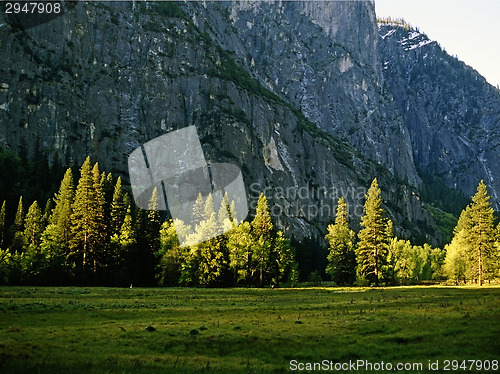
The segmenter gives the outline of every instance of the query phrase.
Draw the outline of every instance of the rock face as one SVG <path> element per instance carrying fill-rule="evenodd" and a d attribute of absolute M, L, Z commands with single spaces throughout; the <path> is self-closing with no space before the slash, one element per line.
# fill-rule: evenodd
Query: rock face
<path fill-rule="evenodd" d="M 465 161 L 474 151 L 462 145 L 460 156 L 455 157 L 455 148 L 462 144 L 450 131 L 459 104 L 448 111 L 440 111 L 442 105 L 433 102 L 427 114 L 427 122 L 409 121 L 415 115 L 405 107 L 408 99 L 427 109 L 416 94 L 403 100 L 396 88 L 407 72 L 402 65 L 415 57 L 394 56 L 393 64 L 401 68 L 389 74 L 385 58 L 391 47 L 389 38 L 379 40 L 373 2 L 277 2 L 245 1 L 230 3 L 111 2 L 80 2 L 67 15 L 25 31 L 15 30 L 4 15 L 0 16 L 0 145 L 17 153 L 25 143 L 31 155 L 38 146 L 52 161 L 56 155 L 67 163 L 79 164 L 90 154 L 103 168 L 127 179 L 127 157 L 139 145 L 167 132 L 192 125 L 196 126 L 206 159 L 212 162 L 230 162 L 241 167 L 250 201 L 254 202 L 262 190 L 272 201 L 274 222 L 295 238 L 324 236 L 326 225 L 333 220 L 337 199 L 343 195 L 348 202 L 353 220 L 361 215 L 365 191 L 374 177 L 378 177 L 390 216 L 396 223 L 396 232 L 402 236 L 418 236 L 435 243 L 439 238 L 432 220 L 418 194 L 419 178 L 416 165 L 445 175 L 447 183 L 462 188 L 463 182 L 474 184 L 477 168 L 459 169 L 453 160 Z M 499 162 L 491 157 L 496 148 L 487 148 L 495 126 L 495 91 L 471 71 L 476 80 L 477 93 L 474 119 L 481 112 L 480 129 L 492 128 L 487 138 L 484 132 L 464 139 L 471 143 L 484 145 L 475 164 L 494 175 Z M 448 133 L 433 149 L 426 148 L 440 131 Z M 435 115 L 443 118 L 442 130 L 435 130 Z M 446 145 L 451 153 L 448 157 L 438 154 Z M 430 91 L 435 80 L 423 86 Z M 455 60 L 440 52 L 450 64 Z M 473 96 L 464 92 L 464 97 L 472 100 Z"/>
<path fill-rule="evenodd" d="M 459 189 L 470 196 L 474 194 L 479 181 L 483 179 L 487 183 L 494 207 L 500 211 L 500 91 L 488 84 L 476 71 L 444 52 L 438 43 L 429 40 L 427 36 L 414 29 L 395 24 L 380 24 L 379 29 L 380 40 L 379 45 L 380 58 L 383 65 L 383 75 L 388 88 L 394 98 L 408 128 L 410 133 L 415 163 L 417 167 L 441 177 L 449 187 Z"/>
<path fill-rule="evenodd" d="M 366 156 L 384 165 L 392 172 L 418 186 L 419 180 L 414 164 L 409 133 L 390 96 L 383 94 L 382 78 L 377 49 L 377 27 L 373 3 L 367 2 L 309 2 L 232 2 L 230 17 L 235 29 L 234 37 L 227 37 L 227 33 L 218 33 L 220 44 L 231 45 L 230 39 L 238 38 L 242 45 L 234 50 L 261 82 L 299 109 L 322 130 L 347 142 Z M 208 20 L 212 26 L 216 24 L 209 13 Z"/>

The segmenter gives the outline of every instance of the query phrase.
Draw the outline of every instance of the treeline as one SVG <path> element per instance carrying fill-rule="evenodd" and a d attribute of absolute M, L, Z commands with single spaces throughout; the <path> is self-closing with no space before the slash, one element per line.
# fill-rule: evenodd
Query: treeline
<path fill-rule="evenodd" d="M 393 236 L 393 222 L 386 218 L 382 204 L 381 193 L 375 178 L 366 196 L 363 216 L 361 220 L 361 229 L 357 235 L 349 228 L 347 206 L 343 198 L 339 199 L 335 223 L 328 226 L 327 240 L 329 244 L 328 264 L 327 271 L 337 284 L 350 285 L 356 283 L 360 285 L 379 284 L 389 285 L 414 283 L 429 280 L 443 280 L 448 279 L 454 282 L 474 282 L 482 285 L 485 280 L 492 280 L 500 276 L 500 223 L 495 229 L 494 222 L 494 212 L 489 202 L 486 185 L 481 181 L 471 203 L 463 211 L 455 229 L 452 242 L 442 250 L 428 245 L 414 246 L 408 241 L 402 240 Z"/>
<path fill-rule="evenodd" d="M 195 225 L 166 219 L 156 209 L 157 199 L 155 190 L 148 210 L 137 209 L 124 189 L 120 180 L 102 171 L 87 158 L 81 167 L 78 179 L 74 178 L 72 169 L 67 169 L 57 192 L 43 207 L 36 201 L 28 205 L 21 196 L 10 214 L 5 200 L 0 208 L 0 284 L 65 285 L 146 285 L 222 287 L 233 286 L 279 286 L 284 283 L 294 286 L 299 280 L 322 281 L 320 269 L 311 269 L 311 274 L 299 274 L 299 269 L 307 268 L 287 238 L 273 226 L 267 198 L 261 193 L 252 221 L 239 223 L 228 216 L 230 202 L 225 197 L 219 206 L 215 206 L 211 194 L 205 198 L 199 196 L 194 206 Z M 428 280 L 449 280 L 456 283 L 471 282 L 481 283 L 499 276 L 499 227 L 494 227 L 494 212 L 490 205 L 486 187 L 482 180 L 472 201 L 462 213 L 454 232 L 453 241 L 443 249 L 413 245 L 408 241 L 394 237 L 392 221 L 388 219 L 383 208 L 380 188 L 375 178 L 367 192 L 360 232 L 350 230 L 347 203 L 339 198 L 335 222 L 328 226 L 326 238 L 328 245 L 326 275 L 338 285 L 391 285 L 416 283 Z M 198 244 L 186 246 L 179 245 L 177 231 L 190 233 L 190 242 Z M 197 240 L 197 236 L 211 240 Z"/>
<path fill-rule="evenodd" d="M 43 210 L 36 200 L 26 209 L 21 195 L 13 221 L 8 220 L 5 200 L 0 209 L 0 284 L 26 284 L 151 285 L 181 285 L 188 286 L 279 285 L 285 278 L 298 282 L 298 274 L 294 251 L 282 232 L 274 229 L 266 198 L 263 194 L 259 199 L 254 220 L 237 225 L 234 221 L 218 222 L 219 218 L 227 215 L 216 213 L 211 194 L 205 200 L 200 195 L 195 205 L 195 214 L 199 224 L 191 229 L 195 236 L 212 237 L 207 232 L 228 225 L 227 233 L 188 247 L 180 247 L 175 230 L 190 229 L 184 223 L 168 220 L 161 222 L 160 212 L 156 208 L 157 197 L 155 190 L 148 211 L 134 207 L 128 194 L 123 190 L 120 177 L 115 180 L 111 175 L 100 171 L 97 162 L 93 166 L 87 157 L 80 170 L 80 177 L 75 185 L 72 169 L 67 169 L 58 191 L 47 203 Z M 218 211 L 227 209 L 225 199 Z"/>

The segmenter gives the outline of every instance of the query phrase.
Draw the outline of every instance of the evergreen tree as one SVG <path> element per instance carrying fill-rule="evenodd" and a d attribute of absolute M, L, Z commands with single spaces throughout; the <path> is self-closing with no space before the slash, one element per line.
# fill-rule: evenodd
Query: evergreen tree
<path fill-rule="evenodd" d="M 119 242 L 122 247 L 128 247 L 132 246 L 135 242 L 135 234 L 133 229 L 133 225 L 131 213 L 131 208 L 129 204 L 126 209 L 125 215 L 119 233 Z"/>
<path fill-rule="evenodd" d="M 199 254 L 198 275 L 198 284 L 204 286 L 210 286 L 221 285 L 227 268 L 227 259 L 224 252 L 224 241 L 222 237 L 217 235 L 222 233 L 220 226 L 215 214 L 212 194 L 209 194 L 205 202 L 204 211 L 203 209 L 205 219 L 196 227 L 196 234 L 198 237 L 196 246 Z"/>
<path fill-rule="evenodd" d="M 202 195 L 200 191 L 197 197 L 197 198 L 193 207 L 193 218 L 194 220 L 193 224 L 197 224 L 208 217 L 205 216 L 205 211 L 204 213 L 205 207 L 204 200 Z"/>
<path fill-rule="evenodd" d="M 117 181 L 115 185 L 112 199 L 110 217 L 110 235 L 112 236 L 120 232 L 121 227 L 124 222 L 127 207 L 124 199 L 125 194 L 123 193 L 122 186 L 121 177 L 118 177 Z"/>
<path fill-rule="evenodd" d="M 354 241 L 355 235 L 353 231 L 348 228 L 348 213 L 346 201 L 342 197 L 338 200 L 338 204 L 335 221 L 335 224 L 330 224 L 327 229 L 329 231 L 325 237 L 329 245 L 328 264 L 326 270 L 330 275 L 335 283 L 340 285 L 353 284 L 355 279 L 355 266 Z"/>
<path fill-rule="evenodd" d="M 44 260 L 45 274 L 45 281 L 52 285 L 57 284 L 65 285 L 65 281 L 67 281 L 68 269 L 66 261 L 67 248 L 63 240 L 60 228 L 52 223 L 46 227 L 41 236 L 41 245 L 40 243 L 41 256 Z"/>
<path fill-rule="evenodd" d="M 291 265 L 295 262 L 295 256 L 289 240 L 285 237 L 282 231 L 278 231 L 275 239 L 273 248 L 272 257 L 274 264 L 274 272 L 276 283 L 276 287 L 280 288 L 280 283 L 286 273 L 289 269 Z"/>
<path fill-rule="evenodd" d="M 181 222 L 177 221 L 175 226 L 172 219 L 162 222 L 160 233 L 160 250 L 157 257 L 160 257 L 159 270 L 157 277 L 160 285 L 165 286 L 174 286 L 179 284 L 181 273 L 181 267 L 184 260 L 185 251 L 180 248 L 179 241 L 177 235 L 176 229 L 180 227 Z"/>
<path fill-rule="evenodd" d="M 87 157 L 80 170 L 80 178 L 76 189 L 72 215 L 71 216 L 71 224 L 72 240 L 71 244 L 72 254 L 77 255 L 80 260 L 83 267 L 90 267 L 94 273 L 96 272 L 101 250 L 104 244 L 103 237 L 105 234 L 103 206 L 104 204 L 100 181 L 100 176 L 97 162 L 91 169 L 90 157 Z"/>
<path fill-rule="evenodd" d="M 113 198 L 115 187 L 111 173 L 107 174 L 103 171 L 100 176 L 99 184 L 102 196 L 103 206 L 103 227 L 105 230 L 103 234 L 103 238 L 108 246 L 111 236 L 117 231 L 119 231 L 121 224 L 115 229 L 113 229 L 111 219 L 111 214 Z M 105 262 L 110 260 L 110 255 L 109 251 L 103 252 Z"/>
<path fill-rule="evenodd" d="M 5 241 L 5 236 L 6 232 L 5 228 L 6 224 L 6 201 L 3 201 L 2 208 L 1 206 L 0 213 L 0 249 L 4 247 L 3 246 Z"/>
<path fill-rule="evenodd" d="M 299 282 L 299 279 L 300 275 L 298 263 L 296 262 L 295 261 L 292 265 L 290 273 L 290 284 L 293 289 Z"/>
<path fill-rule="evenodd" d="M 20 196 L 16 213 L 14 223 L 10 230 L 13 232 L 13 238 L 10 244 L 10 248 L 12 253 L 17 253 L 22 251 L 24 247 L 25 243 L 24 232 L 24 217 L 23 198 L 24 197 Z"/>
<path fill-rule="evenodd" d="M 487 192 L 487 188 L 482 179 L 477 187 L 477 192 L 472 198 L 472 204 L 470 210 L 470 214 L 472 222 L 469 239 L 470 244 L 467 248 L 467 254 L 469 259 L 472 272 L 480 287 L 483 283 L 484 279 L 489 277 L 492 273 L 495 247 L 494 243 L 495 239 L 494 218 L 493 209 L 489 202 L 490 197 Z"/>
<path fill-rule="evenodd" d="M 159 195 L 156 186 L 153 190 L 151 199 L 149 203 L 147 217 L 146 225 L 147 227 L 145 232 L 148 246 L 151 254 L 157 250 L 159 246 L 159 233 L 161 225 L 160 219 L 159 204 Z"/>
<path fill-rule="evenodd" d="M 358 272 L 360 276 L 373 280 L 377 287 L 381 276 L 381 270 L 386 262 L 390 240 L 388 236 L 388 224 L 384 216 L 384 211 L 382 207 L 381 191 L 375 177 L 367 193 L 364 208 L 364 215 L 361 221 L 361 225 L 363 228 L 358 234 L 359 241 L 356 250 L 356 254 L 358 265 Z"/>
<path fill-rule="evenodd" d="M 227 267 L 226 260 L 220 244 L 220 237 L 214 237 L 196 245 L 199 249 L 200 258 L 198 270 L 198 284 L 204 286 L 211 286 L 220 285 L 223 280 L 224 273 Z M 217 229 L 217 222 L 214 211 L 212 212 L 210 218 L 203 221 L 201 223 L 197 228 L 197 233 L 203 237 L 211 237 Z"/>
<path fill-rule="evenodd" d="M 221 204 L 219 208 L 218 215 L 218 224 L 220 233 L 227 232 L 237 225 L 237 222 L 234 222 L 233 219 L 227 193 L 226 193 L 221 201 Z M 233 202 L 232 204 L 234 204 L 234 200 Z"/>
<path fill-rule="evenodd" d="M 214 203 L 212 193 L 209 193 L 205 201 L 203 211 L 203 220 L 207 220 L 212 218 L 212 214 L 215 214 Z M 212 235 L 215 234 L 216 230 L 215 228 L 214 231 L 209 233 Z"/>
<path fill-rule="evenodd" d="M 44 210 L 43 209 L 42 222 L 43 226 L 45 227 L 49 224 L 51 219 L 52 213 L 54 207 L 53 200 L 52 198 L 48 198 L 46 202 Z"/>
<path fill-rule="evenodd" d="M 137 244 L 133 246 L 130 252 L 130 272 L 131 282 L 146 285 L 153 285 L 155 280 L 155 270 L 156 264 L 155 257 L 160 245 L 160 227 L 161 227 L 159 207 L 159 195 L 156 186 L 152 192 L 147 211 L 138 210 L 137 214 L 135 231 Z"/>
<path fill-rule="evenodd" d="M 74 198 L 74 184 L 72 171 L 69 167 L 65 173 L 60 185 L 58 193 L 56 193 L 54 198 L 55 206 L 52 213 L 51 223 L 57 226 L 60 231 L 61 244 L 68 249 L 71 237 L 72 215 L 72 209 Z"/>
<path fill-rule="evenodd" d="M 252 233 L 254 244 L 253 252 L 257 267 L 259 271 L 259 283 L 261 287 L 264 285 L 264 272 L 268 271 L 269 265 L 273 227 L 272 221 L 267 199 L 262 192 L 257 203 L 256 212 L 255 216 L 251 224 L 252 228 Z"/>
<path fill-rule="evenodd" d="M 112 267 L 116 268 L 115 277 L 115 282 L 118 284 L 125 284 L 130 280 L 129 269 L 130 253 L 134 247 L 136 241 L 131 212 L 131 206 L 124 197 L 123 201 L 126 205 L 126 209 L 122 224 L 119 231 L 114 234 L 111 238 L 111 246 L 113 250 L 113 258 L 114 262 Z"/>
<path fill-rule="evenodd" d="M 470 252 L 470 243 L 469 239 L 472 227 L 471 212 L 470 206 L 467 206 L 462 212 L 455 228 L 454 229 L 454 235 L 451 243 L 445 246 L 446 255 L 444 265 L 444 271 L 446 276 L 458 284 L 461 280 L 465 282 L 467 277 L 470 276 L 470 267 L 465 253 Z"/>
<path fill-rule="evenodd" d="M 25 221 L 25 227 L 24 232 L 25 244 L 27 248 L 32 248 L 39 251 L 40 238 L 43 231 L 42 222 L 42 212 L 36 200 L 29 208 Z"/>
<path fill-rule="evenodd" d="M 252 262 L 252 254 L 253 242 L 251 234 L 251 226 L 249 222 L 244 222 L 231 230 L 228 234 L 228 241 L 227 245 L 229 253 L 229 266 L 233 274 L 234 280 L 237 282 L 244 281 L 247 286 L 249 284 L 250 278 L 253 274 L 252 271 L 253 267 Z"/>
<path fill-rule="evenodd" d="M 24 230 L 24 213 L 23 202 L 23 198 L 24 197 L 20 196 L 17 209 L 14 223 L 14 227 L 16 232 L 20 232 Z"/>

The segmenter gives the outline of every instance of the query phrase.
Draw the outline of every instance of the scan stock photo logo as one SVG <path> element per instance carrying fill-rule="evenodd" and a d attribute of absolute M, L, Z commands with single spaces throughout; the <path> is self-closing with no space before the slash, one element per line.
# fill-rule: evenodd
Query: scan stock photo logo
<path fill-rule="evenodd" d="M 247 217 L 248 209 L 245 186 L 240 168 L 236 165 L 225 163 L 208 163 L 205 159 L 199 138 L 195 126 L 189 126 L 158 137 L 135 149 L 129 156 L 128 163 L 130 178 L 134 200 L 139 208 L 147 210 L 168 210 L 172 217 L 181 247 L 194 245 L 226 233 L 237 223 L 241 222 Z M 205 217 L 197 212 L 198 205 L 206 203 L 207 199 L 212 199 L 213 208 L 219 209 L 217 220 L 212 217 Z"/>

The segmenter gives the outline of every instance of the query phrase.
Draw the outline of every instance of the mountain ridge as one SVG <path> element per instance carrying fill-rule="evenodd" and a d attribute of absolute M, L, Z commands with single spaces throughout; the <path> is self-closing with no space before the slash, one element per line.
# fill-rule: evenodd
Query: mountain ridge
<path fill-rule="evenodd" d="M 284 214 L 275 216 L 277 226 L 298 239 L 322 236 L 333 215 L 308 215 L 304 209 L 327 205 L 333 209 L 339 196 L 319 197 L 309 192 L 305 198 L 275 195 L 273 188 L 310 189 L 323 186 L 338 191 L 364 191 L 375 176 L 379 178 L 389 215 L 396 223 L 396 233 L 403 237 L 417 237 L 436 245 L 442 238 L 418 191 L 422 183 L 415 160 L 415 147 L 399 103 L 385 85 L 387 79 L 382 68 L 379 32 L 372 2 L 330 2 L 317 10 L 308 2 L 258 2 L 206 3 L 164 3 L 134 2 L 103 4 L 80 3 L 68 15 L 26 31 L 13 32 L 6 22 L 0 29 L 0 54 L 7 63 L 0 71 L 2 86 L 0 93 L 0 144 L 17 152 L 24 142 L 32 156 L 37 140 L 47 158 L 53 160 L 56 154 L 68 164 L 79 164 L 88 153 L 106 169 L 127 179 L 126 161 L 130 152 L 145 142 L 169 131 L 196 124 L 207 161 L 235 162 L 241 168 L 249 193 L 251 185 L 270 192 L 271 202 L 284 211 L 299 212 L 291 217 Z M 345 197 L 352 209 L 353 222 L 357 222 L 364 199 L 363 193 L 354 193 Z M 319 17 L 328 15 L 336 19 L 337 29 L 324 30 L 326 20 Z M 359 30 L 356 39 L 349 30 Z M 292 27 L 299 25 L 299 33 L 294 33 Z"/>

